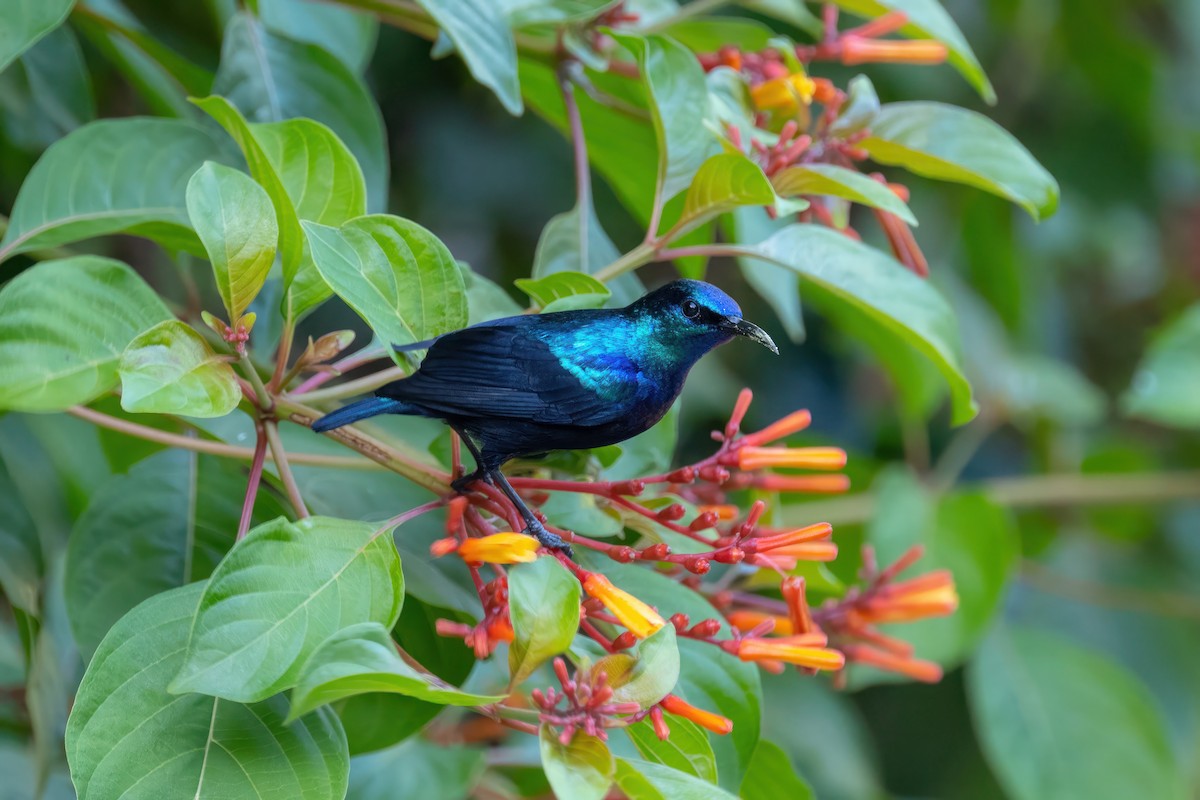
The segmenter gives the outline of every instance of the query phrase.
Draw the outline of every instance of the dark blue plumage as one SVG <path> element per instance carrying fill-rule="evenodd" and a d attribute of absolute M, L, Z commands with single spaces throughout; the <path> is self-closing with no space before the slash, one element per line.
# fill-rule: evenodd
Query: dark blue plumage
<path fill-rule="evenodd" d="M 650 293 L 625 308 L 573 311 L 503 318 L 447 334 L 431 342 L 427 356 L 413 375 L 380 388 L 375 397 L 353 403 L 314 422 L 313 430 L 322 432 L 384 412 L 441 418 L 459 433 L 477 460 L 477 472 L 455 483 L 461 490 L 479 477 L 494 482 L 516 503 L 531 532 L 549 546 L 564 546 L 560 539 L 545 531 L 508 483 L 499 469 L 508 459 L 562 449 L 583 449 L 618 443 L 644 431 L 661 419 L 679 394 L 690 368 L 708 351 L 740 334 L 777 351 L 766 332 L 742 319 L 739 306 L 721 290 L 701 281 L 679 280 Z"/>

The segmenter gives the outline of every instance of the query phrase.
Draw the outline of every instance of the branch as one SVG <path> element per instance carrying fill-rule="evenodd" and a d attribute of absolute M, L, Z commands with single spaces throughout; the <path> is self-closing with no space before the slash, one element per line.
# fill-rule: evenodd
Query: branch
<path fill-rule="evenodd" d="M 278 433 L 277 423 L 273 418 L 261 423 L 266 435 L 281 480 L 298 517 L 302 519 L 310 516 L 302 497 L 288 461 L 287 454 Z"/>
<path fill-rule="evenodd" d="M 267 447 L 267 438 L 261 420 L 256 420 L 257 440 L 251 469 L 236 537 L 239 541 L 245 536 L 249 529 L 258 490 L 261 480 Z"/>
<path fill-rule="evenodd" d="M 306 402 L 317 402 L 353 396 L 367 393 L 398 379 L 406 377 L 408 373 L 403 367 L 394 366 L 372 374 L 328 388 L 302 392 L 298 390 L 288 396 L 302 399 Z"/>

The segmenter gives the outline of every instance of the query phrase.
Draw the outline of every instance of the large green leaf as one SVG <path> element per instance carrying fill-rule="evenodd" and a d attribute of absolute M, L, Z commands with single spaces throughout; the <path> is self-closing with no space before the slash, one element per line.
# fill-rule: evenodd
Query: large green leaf
<path fill-rule="evenodd" d="M 326 126 L 308 119 L 297 119 L 274 123 L 249 123 L 229 101 L 219 96 L 193 101 L 227 130 L 244 154 L 252 175 L 267 192 L 274 206 L 279 232 L 278 247 L 281 257 L 285 289 L 289 291 L 287 307 L 296 318 L 331 295 L 331 291 L 314 267 L 300 222 L 304 219 L 335 227 L 366 212 L 366 188 L 361 168 L 346 145 Z"/>
<path fill-rule="evenodd" d="M 193 176 L 188 184 L 186 197 L 189 219 L 205 247 L 215 274 L 218 291 L 224 303 L 231 323 L 236 322 L 260 290 L 275 259 L 279 230 L 271 199 L 261 186 L 242 172 L 207 161 Z"/>
<path fill-rule="evenodd" d="M 546 660 L 567 650 L 579 628 L 579 614 L 581 590 L 579 582 L 554 558 L 542 557 L 532 563 L 516 565 L 509 573 L 509 593 L 510 613 L 515 637 L 509 648 L 509 664 L 513 686 L 518 685 Z"/>
<path fill-rule="evenodd" d="M 252 122 L 275 122 L 298 117 L 306 117 L 326 125 L 341 139 L 361 164 L 367 180 L 369 208 L 380 211 L 386 202 L 389 163 L 385 143 L 383 121 L 378 107 L 360 78 L 339 60 L 318 46 L 300 43 L 264 29 L 261 23 L 246 14 L 237 14 L 226 29 L 220 65 L 213 87 L 214 93 L 226 97 Z"/>
<path fill-rule="evenodd" d="M 680 658 L 676 633 L 673 625 L 668 624 L 639 642 L 635 650 L 607 656 L 596 663 L 595 669 L 609 671 L 609 685 L 613 687 L 615 702 L 636 702 L 645 709 L 658 702 L 675 688 L 680 676 Z"/>
<path fill-rule="evenodd" d="M 379 21 L 370 14 L 313 0 L 258 0 L 258 14 L 266 28 L 297 41 L 318 45 L 340 59 L 357 73 L 362 73 L 370 63 L 378 33 Z"/>
<path fill-rule="evenodd" d="M 634 54 L 647 93 L 658 146 L 658 164 L 655 195 L 665 202 L 691 185 L 694 176 L 708 156 L 716 151 L 716 140 L 704 124 L 708 106 L 708 91 L 704 73 L 693 53 L 668 37 L 653 35 L 643 37 L 614 33 L 614 37 Z"/>
<path fill-rule="evenodd" d="M 598 308 L 604 305 L 611 295 L 611 291 L 597 279 L 583 272 L 571 271 L 562 271 L 552 273 L 542 278 L 520 279 L 515 281 L 516 286 L 530 296 L 531 301 L 544 312 L 590 308 Z"/>
<path fill-rule="evenodd" d="M 39 152 L 96 116 L 91 83 L 85 62 L 77 40 L 69 27 L 60 26 L 24 53 L 7 69 L 0 72 L 0 127 L 11 144 L 32 152 Z"/>
<path fill-rule="evenodd" d="M 601 800 L 605 797 L 612 782 L 615 766 L 613 757 L 604 741 L 577 731 L 569 743 L 565 746 L 560 742 L 556 731 L 543 724 L 540 730 L 540 749 L 543 768 L 557 800 Z"/>
<path fill-rule="evenodd" d="M 4 70 L 13 59 L 32 46 L 40 39 L 60 25 L 67 16 L 74 4 L 74 0 L 13 0 L 4 6 L 4 26 L 0 28 L 0 70 Z"/>
<path fill-rule="evenodd" d="M 587 202 L 581 210 L 579 205 L 550 219 L 546 224 L 538 241 L 532 271 L 532 279 L 544 279 L 555 273 L 577 271 L 589 274 L 594 273 L 616 260 L 621 255 L 603 229 L 591 203 Z M 626 306 L 645 293 L 645 288 L 634 273 L 627 273 L 609 282 L 613 302 Z"/>
<path fill-rule="evenodd" d="M 134 118 L 95 121 L 76 130 L 49 147 L 26 177 L 13 206 L 9 227 L 0 243 L 0 261 L 18 253 L 120 232 L 150 237 L 170 248 L 202 252 L 188 221 L 184 193 L 188 179 L 207 160 L 229 162 L 210 131 L 184 120 Z"/>
<path fill-rule="evenodd" d="M 760 167 L 741 153 L 722 153 L 713 156 L 702 164 L 687 191 L 683 212 L 676 229 L 682 232 L 726 212 L 742 206 L 773 206 L 776 200 L 775 191 Z"/>
<path fill-rule="evenodd" d="M 391 628 L 400 612 L 404 590 L 400 561 L 390 538 L 391 527 L 313 516 L 295 523 L 280 519 L 253 529 L 216 568 L 200 602 L 188 641 L 187 655 L 169 689 L 176 694 L 197 691 L 241 702 L 255 702 L 294 685 L 307 658 L 334 632 L 361 622 L 374 621 Z"/>
<path fill-rule="evenodd" d="M 471 796 L 471 791 L 485 769 L 484 754 L 482 750 L 414 738 L 381 752 L 352 758 L 348 800 L 396 800 L 400 798 L 422 798 L 451 800 Z"/>
<path fill-rule="evenodd" d="M 81 800 L 120 797 L 190 797 L 215 800 L 241 796 L 261 800 L 339 800 L 345 795 L 349 762 L 344 733 L 335 715 L 325 710 L 285 726 L 286 701 L 280 696 L 248 706 L 200 694 L 171 695 L 165 687 L 182 663 L 192 617 L 204 587 L 196 584 L 153 596 L 121 619 L 105 637 L 82 680 L 66 729 L 66 750 L 75 787 Z"/>
<path fill-rule="evenodd" d="M 937 365 L 950 387 L 953 404 L 953 420 L 957 425 L 969 421 L 976 413 L 970 386 L 962 371 L 957 323 L 951 307 L 930 283 L 917 277 L 886 255 L 823 226 L 798 224 L 784 229 L 753 247 L 739 246 L 726 248 L 734 255 L 761 259 L 794 271 L 813 286 L 827 292 L 831 300 L 856 306 L 918 349 Z"/>
<path fill-rule="evenodd" d="M 124 349 L 139 333 L 172 316 L 160 298 L 133 270 L 121 262 L 93 256 L 82 256 L 40 263 L 18 275 L 0 291 L 0 408 L 33 411 L 55 411 L 92 400 L 115 386 L 118 379 L 118 362 Z"/>
<path fill-rule="evenodd" d="M 66 564 L 66 605 L 76 640 L 85 655 L 91 655 L 113 624 L 140 602 L 160 592 L 206 578 L 234 542 L 246 483 L 244 469 L 233 461 L 182 450 L 167 450 L 149 457 L 133 466 L 127 474 L 114 476 L 95 495 L 71 532 Z M 269 492 L 259 491 L 254 519 L 261 522 L 281 514 L 281 503 Z"/>
<path fill-rule="evenodd" d="M 649 720 L 643 720 L 624 729 L 643 758 L 695 776 L 710 783 L 717 783 L 717 768 L 714 754 L 706 732 L 690 720 L 676 716 L 667 717 L 671 735 L 665 740 L 660 740 Z"/>
<path fill-rule="evenodd" d="M 23 499 L 4 459 L 0 457 L 0 590 L 11 605 L 33 616 L 37 616 L 39 604 L 39 590 L 43 565 L 42 554 L 37 526 Z"/>
<path fill-rule="evenodd" d="M 242 397 L 235 373 L 229 363 L 213 352 L 205 339 L 185 323 L 177 320 L 167 320 L 136 336 L 122 353 L 119 368 L 122 390 L 121 405 L 128 412 L 173 414 L 195 417 L 219 417 L 231 413 Z"/>
<path fill-rule="evenodd" d="M 747 773 L 743 781 L 740 794 L 743 800 L 813 800 L 816 796 L 810 786 L 797 774 L 786 753 L 776 744 L 764 739 L 759 742 Z"/>
<path fill-rule="evenodd" d="M 1049 217 L 1057 208 L 1059 193 L 1057 182 L 1017 139 L 987 117 L 972 111 L 937 102 L 900 102 L 883 105 L 869 124 L 870 135 L 858 143 L 876 162 L 900 166 L 924 177 L 967 184 L 1006 198 L 1021 206 L 1037 221 Z"/>
<path fill-rule="evenodd" d="M 792 341 L 801 342 L 806 338 L 800 296 L 800 276 L 794 271 L 775 263 L 744 257 L 738 257 L 739 271 L 753 290 L 770 305 Z M 764 207 L 744 206 L 735 209 L 723 221 L 724 229 L 731 240 L 747 245 L 758 244 L 790 224 L 792 220 L 785 218 L 770 219 Z"/>
<path fill-rule="evenodd" d="M 655 762 L 622 758 L 617 761 L 615 777 L 619 787 L 632 800 L 735 800 L 736 796 L 692 774 Z"/>
<path fill-rule="evenodd" d="M 1064 800 L 1123 800 L 1134 797 L 1180 800 L 1188 795 L 1180 769 L 1170 749 L 1161 716 L 1143 685 L 1116 664 L 1053 635 L 1029 629 L 1002 626 L 993 631 L 973 658 L 967 673 L 967 688 L 975 730 L 986 756 L 1000 782 L 1014 800 L 1041 800 L 1052 797 Z"/>
<path fill-rule="evenodd" d="M 996 98 L 993 88 L 966 39 L 951 17 L 937 0 L 833 0 L 836 4 L 854 13 L 873 18 L 894 10 L 904 12 L 909 22 L 901 29 L 901 33 L 913 37 L 926 37 L 935 39 L 946 45 L 949 51 L 948 59 L 989 104 L 995 104 Z"/>
<path fill-rule="evenodd" d="M 1200 314 L 1200 303 L 1191 307 L 1161 332 L 1150 345 L 1133 379 L 1132 385 L 1121 399 L 1122 409 L 1126 414 L 1173 427 L 1200 429 Z"/>
<path fill-rule="evenodd" d="M 519 115 L 523 109 L 517 72 L 517 52 L 511 29 L 502 6 L 492 0 L 418 0 L 418 4 L 424 8 L 443 30 L 458 52 L 475 78 L 493 91 L 506 109 L 514 115 Z"/>
<path fill-rule="evenodd" d="M 401 345 L 432 338 L 465 326 L 467 319 L 466 298 L 461 271 L 444 245 L 426 230 L 413 222 L 389 215 L 372 215 L 352 220 L 338 229 L 307 222 L 303 225 L 317 269 L 328 285 L 362 317 L 381 340 L 393 345 Z"/>
<path fill-rule="evenodd" d="M 864 205 L 890 212 L 914 226 L 918 222 L 906 204 L 884 185 L 860 172 L 830 164 L 812 164 L 786 168 L 772 179 L 775 189 L 781 196 L 820 195 L 839 197 Z"/>
<path fill-rule="evenodd" d="M 291 696 L 290 720 L 300 717 L 318 707 L 350 696 L 378 692 L 394 693 L 442 705 L 473 706 L 487 705 L 504 699 L 505 695 L 486 695 L 469 693 L 444 683 L 434 675 L 418 671 L 401 657 L 387 629 L 377 622 L 365 622 L 339 630 L 322 643 L 304 663 Z"/>

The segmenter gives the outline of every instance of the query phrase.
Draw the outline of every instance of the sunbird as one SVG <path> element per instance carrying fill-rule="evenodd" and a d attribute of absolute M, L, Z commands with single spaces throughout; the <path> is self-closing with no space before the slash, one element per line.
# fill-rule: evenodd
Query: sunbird
<path fill-rule="evenodd" d="M 567 311 L 508 317 L 477 324 L 419 344 L 428 345 L 427 355 L 413 374 L 377 389 L 374 397 L 352 403 L 316 420 L 311 428 L 319 433 L 384 413 L 440 418 L 456 431 L 477 462 L 475 471 L 454 481 L 453 488 L 463 493 L 479 478 L 497 486 L 513 503 L 526 524 L 526 531 L 544 546 L 569 551 L 565 542 L 542 525 L 504 476 L 500 468 L 512 458 L 539 456 L 554 450 L 578 450 L 617 444 L 649 429 L 666 414 L 682 390 L 688 372 L 704 354 L 740 335 L 779 353 L 768 333 L 744 319 L 737 303 L 719 288 L 698 280 L 677 280 L 649 293 L 624 308 Z"/>

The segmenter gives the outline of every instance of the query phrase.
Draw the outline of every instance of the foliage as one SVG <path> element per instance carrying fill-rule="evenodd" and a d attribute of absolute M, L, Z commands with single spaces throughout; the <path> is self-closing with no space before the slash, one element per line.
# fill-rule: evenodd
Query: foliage
<path fill-rule="evenodd" d="M 255 0 L 196 4 L 109 0 L 0 0 L 0 338 L 0 767 L 15 797 L 389 797 L 864 798 L 883 794 L 1182 799 L 1200 786 L 1195 632 L 1195 509 L 1146 503 L 1200 497 L 1195 464 L 1200 304 L 1143 213 L 1161 203 L 1196 215 L 1197 160 L 1183 155 L 1184 125 L 1145 101 L 1145 76 L 1169 68 L 1155 48 L 1125 31 L 1118 0 L 1030 12 L 1025 3 L 940 4 L 934 0 L 503 0 Z M 496 316 L 624 305 L 673 272 L 730 286 L 752 317 L 769 313 L 794 342 L 770 366 L 743 353 L 696 368 L 681 408 L 645 434 L 616 446 L 509 465 L 513 483 L 576 554 L 541 551 L 495 486 L 449 487 L 464 470 L 458 438 L 430 420 L 380 418 L 317 437 L 306 426 L 341 402 L 411 373 L 431 338 Z M 1095 134 L 1117 119 L 1123 155 L 1177 159 L 1175 192 L 1138 186 Z M 1051 138 L 1021 115 L 1025 103 L 1062 123 Z M 1077 86 L 1090 86 L 1091 123 L 1072 117 Z M 1125 335 L 1131 297 L 1142 306 L 1138 336 Z M 1068 64 L 1073 81 L 1050 87 L 1051 64 Z"/>

